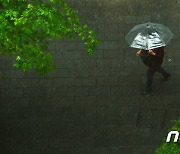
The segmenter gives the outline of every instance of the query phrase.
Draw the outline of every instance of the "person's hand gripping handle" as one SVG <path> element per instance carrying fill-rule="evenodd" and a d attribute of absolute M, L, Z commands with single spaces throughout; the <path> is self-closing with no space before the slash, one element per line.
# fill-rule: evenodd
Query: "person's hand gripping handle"
<path fill-rule="evenodd" d="M 141 54 L 142 50 L 138 50 L 136 53 L 136 56 L 139 56 Z"/>
<path fill-rule="evenodd" d="M 149 50 L 149 54 L 154 55 L 156 55 L 154 51 L 153 53 L 153 50 Z"/>

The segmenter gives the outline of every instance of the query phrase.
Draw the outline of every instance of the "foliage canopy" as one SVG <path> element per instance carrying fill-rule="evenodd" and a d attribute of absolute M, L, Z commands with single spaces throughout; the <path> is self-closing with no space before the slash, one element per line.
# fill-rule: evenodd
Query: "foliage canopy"
<path fill-rule="evenodd" d="M 12 65 L 25 71 L 31 70 L 33 68 L 37 70 L 41 74 L 46 74 L 51 71 L 55 68 L 55 64 L 53 64 L 53 59 L 51 55 L 48 51 L 48 47 L 50 42 L 50 38 L 54 38 L 63 39 L 65 36 L 73 40 L 76 33 L 84 43 L 88 54 L 91 55 L 97 46 L 99 42 L 96 38 L 95 32 L 89 28 L 86 24 L 82 24 L 78 15 L 76 11 L 69 7 L 67 3 L 63 0 L 13 0 L 0 0 L 0 19 L 1 23 L 0 28 L 0 42 L 1 40 L 0 49 L 0 54 L 8 55 L 17 54 L 16 63 Z"/>

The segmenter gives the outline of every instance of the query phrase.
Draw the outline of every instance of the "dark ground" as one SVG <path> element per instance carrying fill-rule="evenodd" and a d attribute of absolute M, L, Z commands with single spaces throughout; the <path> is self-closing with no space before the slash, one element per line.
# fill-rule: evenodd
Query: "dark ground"
<path fill-rule="evenodd" d="M 46 77 L 40 77 L 35 72 L 25 73 L 11 67 L 12 62 L 11 58 L 0 56 L 0 154 L 7 154 L 75 154 L 153 154 L 155 150 L 163 143 L 162 138 L 166 138 L 168 129 L 172 127 L 171 120 L 177 120 L 180 115 L 179 111 L 180 105 L 180 81 L 179 77 L 180 73 L 179 35 L 180 23 L 179 1 L 177 0 L 167 3 L 167 1 L 134 1 L 130 0 L 124 1 L 110 0 L 92 0 L 88 2 L 83 0 L 73 1 L 68 0 L 73 8 L 77 10 L 84 23 L 86 23 L 95 30 L 101 43 L 91 58 L 87 56 L 83 45 L 80 40 L 59 42 L 53 39 L 49 48 L 55 59 L 58 68 L 51 74 Z M 161 75 L 156 72 L 153 84 L 153 93 L 149 96 L 141 96 L 140 93 L 145 88 L 146 80 L 146 68 L 135 54 L 136 50 L 129 48 L 124 40 L 124 36 L 134 25 L 148 21 L 161 23 L 168 26 L 175 35 L 171 42 L 165 49 L 165 55 L 163 66 L 166 70 L 172 74 L 172 78 L 166 82 L 160 82 Z"/>

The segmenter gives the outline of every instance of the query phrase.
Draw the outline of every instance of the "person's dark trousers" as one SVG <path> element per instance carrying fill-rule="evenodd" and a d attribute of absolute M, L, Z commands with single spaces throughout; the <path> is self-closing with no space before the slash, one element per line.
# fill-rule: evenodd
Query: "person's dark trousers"
<path fill-rule="evenodd" d="M 161 73 L 163 76 L 166 76 L 170 74 L 168 73 L 161 67 L 160 66 L 157 70 L 157 72 Z"/>
<path fill-rule="evenodd" d="M 154 74 L 156 71 L 160 73 L 165 77 L 166 76 L 170 74 L 168 73 L 160 66 L 157 70 L 154 70 L 150 68 L 148 68 L 147 73 L 147 84 L 146 91 L 151 91 L 152 81 L 153 83 L 153 78 Z"/>
<path fill-rule="evenodd" d="M 152 81 L 153 83 L 153 78 L 155 71 L 149 68 L 148 67 L 147 74 L 147 82 L 146 91 L 149 91 L 147 92 L 151 91 Z"/>

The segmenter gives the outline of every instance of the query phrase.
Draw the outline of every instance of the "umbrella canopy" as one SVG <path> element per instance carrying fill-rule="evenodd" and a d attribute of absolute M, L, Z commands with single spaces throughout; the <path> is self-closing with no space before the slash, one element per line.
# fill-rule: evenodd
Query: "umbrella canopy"
<path fill-rule="evenodd" d="M 165 46 L 169 43 L 173 36 L 173 34 L 168 27 L 165 26 L 161 24 L 154 23 L 148 22 L 149 23 L 139 24 L 132 28 L 126 36 L 125 39 L 130 47 L 141 49 L 148 50 L 160 47 Z"/>

